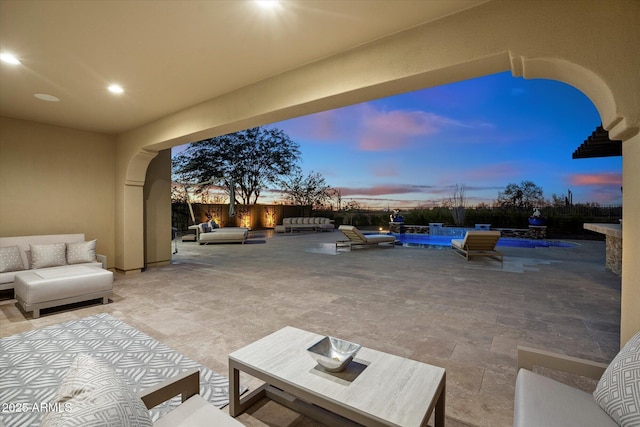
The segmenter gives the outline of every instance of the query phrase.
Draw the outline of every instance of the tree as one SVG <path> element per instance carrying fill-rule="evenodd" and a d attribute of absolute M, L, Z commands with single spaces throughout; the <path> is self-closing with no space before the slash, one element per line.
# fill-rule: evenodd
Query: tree
<path fill-rule="evenodd" d="M 450 199 L 442 204 L 449 207 L 455 224 L 459 226 L 463 226 L 465 217 L 465 210 L 467 202 L 464 185 L 460 185 L 456 184 L 453 195 L 448 198 Z"/>
<path fill-rule="evenodd" d="M 241 131 L 193 143 L 181 154 L 174 158 L 174 172 L 181 175 L 185 182 L 195 184 L 205 182 L 214 182 L 229 189 L 232 184 L 244 204 L 256 204 L 261 192 L 270 185 L 277 184 L 281 177 L 297 172 L 300 153 L 298 144 L 294 142 L 280 129 L 256 127 Z"/>
<path fill-rule="evenodd" d="M 324 177 L 319 173 L 310 172 L 307 177 L 303 177 L 299 171 L 287 179 L 280 181 L 287 199 L 296 205 L 305 206 L 319 207 L 332 198 L 332 188 L 326 184 Z"/>
<path fill-rule="evenodd" d="M 544 204 L 544 201 L 542 188 L 529 181 L 522 181 L 519 185 L 512 183 L 508 184 L 504 191 L 505 192 L 499 192 L 498 199 L 498 204 L 503 207 L 512 207 L 526 210 L 531 209 L 535 206 L 539 206 Z"/>

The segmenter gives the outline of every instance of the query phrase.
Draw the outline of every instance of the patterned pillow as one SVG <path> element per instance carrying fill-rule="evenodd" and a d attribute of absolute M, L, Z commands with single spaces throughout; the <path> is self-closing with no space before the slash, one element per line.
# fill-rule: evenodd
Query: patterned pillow
<path fill-rule="evenodd" d="M 55 266 L 66 265 L 66 243 L 57 243 L 55 244 L 30 245 L 31 253 L 31 259 L 32 261 L 31 268 L 35 269 Z"/>
<path fill-rule="evenodd" d="M 593 394 L 595 399 L 603 410 L 622 427 L 640 426 L 640 332 L 637 332 L 628 342 L 608 366 L 600 380 Z"/>
<path fill-rule="evenodd" d="M 85 354 L 80 354 L 75 359 L 57 391 L 53 401 L 60 410 L 47 413 L 40 424 L 41 427 L 102 427 L 106 425 L 119 426 L 152 426 L 151 418 L 147 409 L 143 402 L 114 370 L 104 362 Z"/>
<path fill-rule="evenodd" d="M 66 260 L 67 264 L 74 264 L 83 263 L 96 262 L 96 240 L 84 242 L 66 243 Z"/>
<path fill-rule="evenodd" d="M 0 272 L 20 271 L 25 269 L 23 261 L 21 255 L 19 246 L 10 246 L 6 247 L 0 247 Z"/>

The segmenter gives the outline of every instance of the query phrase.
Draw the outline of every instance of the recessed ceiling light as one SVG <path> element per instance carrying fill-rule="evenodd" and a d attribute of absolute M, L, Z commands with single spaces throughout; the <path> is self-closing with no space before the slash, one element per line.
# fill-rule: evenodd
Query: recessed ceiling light
<path fill-rule="evenodd" d="M 116 94 L 120 94 L 124 93 L 124 89 L 119 85 L 115 84 L 113 84 L 108 87 L 108 90 L 112 93 Z"/>
<path fill-rule="evenodd" d="M 58 102 L 61 100 L 57 97 L 52 95 L 46 94 L 35 94 L 34 96 L 39 99 L 44 101 L 53 102 Z"/>
<path fill-rule="evenodd" d="M 21 61 L 14 55 L 10 53 L 0 53 L 0 60 L 6 63 L 12 64 L 14 65 L 21 64 Z"/>

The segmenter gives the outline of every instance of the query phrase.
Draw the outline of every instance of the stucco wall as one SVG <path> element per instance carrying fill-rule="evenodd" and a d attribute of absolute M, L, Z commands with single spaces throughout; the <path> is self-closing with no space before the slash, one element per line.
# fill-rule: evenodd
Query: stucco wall
<path fill-rule="evenodd" d="M 97 239 L 97 252 L 108 256 L 109 267 L 113 267 L 115 251 L 115 216 L 114 207 L 115 193 L 114 189 L 115 139 L 109 136 L 4 117 L 0 117 L 0 236 L 9 236 L 72 233 L 84 233 L 87 239 Z"/>

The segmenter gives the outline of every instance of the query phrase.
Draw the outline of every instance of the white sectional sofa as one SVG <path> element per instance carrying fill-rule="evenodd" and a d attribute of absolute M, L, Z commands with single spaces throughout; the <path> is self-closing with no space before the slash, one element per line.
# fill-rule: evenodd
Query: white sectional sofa
<path fill-rule="evenodd" d="M 328 218 L 322 217 L 292 217 L 292 218 L 283 218 L 283 225 L 276 225 L 276 232 L 292 232 L 295 230 L 305 230 L 303 229 L 318 231 L 331 231 L 335 230 L 334 221 Z"/>
<path fill-rule="evenodd" d="M 13 289 L 19 306 L 26 312 L 33 312 L 33 318 L 39 318 L 40 309 L 59 306 L 82 301 L 101 299 L 105 305 L 113 289 L 113 273 L 107 270 L 107 257 L 95 253 L 96 240 L 86 242 L 84 234 L 61 234 L 53 235 L 6 237 L 0 238 L 0 290 Z"/>
<path fill-rule="evenodd" d="M 32 270 L 32 262 L 30 250 L 30 245 L 40 245 L 62 243 L 80 243 L 85 242 L 85 238 L 84 234 L 58 234 L 56 235 L 43 235 L 29 236 L 7 237 L 0 237 L 0 290 L 14 289 L 14 285 L 15 275 L 21 272 Z M 8 268 L 5 265 L 6 256 L 10 256 L 8 248 L 13 246 L 18 246 L 21 259 L 22 268 L 14 268 L 7 264 Z M 105 255 L 95 254 L 95 260 L 91 261 L 73 263 L 73 265 L 92 265 L 107 269 L 107 259 Z M 66 263 L 57 266 L 43 268 L 45 269 L 54 269 L 70 265 Z"/>

